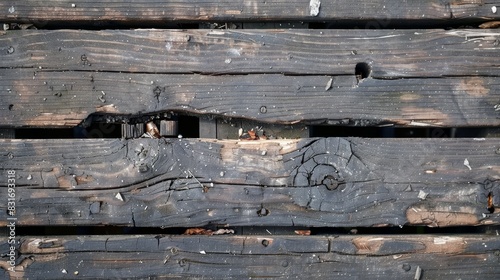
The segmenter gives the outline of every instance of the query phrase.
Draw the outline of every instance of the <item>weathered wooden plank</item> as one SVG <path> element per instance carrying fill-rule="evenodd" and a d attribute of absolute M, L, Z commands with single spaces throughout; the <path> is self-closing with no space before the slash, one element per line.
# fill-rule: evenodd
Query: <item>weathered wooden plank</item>
<path fill-rule="evenodd" d="M 23 69 L 2 69 L 0 73 L 0 125 L 13 127 L 28 126 L 56 126 L 71 127 L 79 124 L 92 113 L 132 115 L 171 111 L 192 114 L 251 119 L 259 122 L 325 124 L 355 125 L 360 126 L 384 124 L 415 126 L 487 126 L 500 125 L 500 79 L 496 77 L 466 77 L 422 79 L 365 79 L 358 84 L 354 75 L 348 76 L 289 76 L 277 74 L 271 75 L 229 75 L 215 76 L 190 74 L 182 75 L 141 74 L 87 72 L 51 72 Z M 331 88 L 325 89 L 331 80 Z"/>
<path fill-rule="evenodd" d="M 449 226 L 496 224 L 500 222 L 500 209 L 488 205 L 489 194 L 495 207 L 500 204 L 500 148 L 498 139 L 389 139 L 324 138 L 320 139 L 243 141 L 228 140 L 150 139 L 115 140 L 0 140 L 1 159 L 0 170 L 16 170 L 16 216 L 18 225 L 98 225 L 105 224 L 150 227 L 192 227 L 209 225 L 240 226 L 276 226 L 333 227 L 405 225 Z M 4 203 L 0 208 L 0 225 L 6 225 L 8 212 Z M 2 197 L 7 197 L 7 190 L 4 186 L 0 191 Z"/>
<path fill-rule="evenodd" d="M 155 236 L 90 236 L 76 237 L 69 236 L 37 237 L 21 237 L 18 255 L 13 271 L 7 271 L 10 266 L 5 260 L 0 262 L 5 278 L 16 279 L 65 279 L 72 277 L 99 279 L 122 278 L 171 278 L 175 277 L 203 279 L 252 278 L 302 278 L 323 279 L 328 278 L 345 279 L 494 279 L 500 272 L 498 261 L 500 242 L 496 236 L 480 235 L 461 235 L 445 236 L 441 235 L 421 236 L 412 235 L 340 236 L 336 237 L 308 236 Z M 1 239 L 0 246 L 7 249 L 6 239 Z M 421 277 L 415 278 L 419 270 Z"/>
<path fill-rule="evenodd" d="M 441 1 L 437 0 L 415 1 L 382 0 L 370 1 L 324 0 L 316 1 L 305 0 L 257 1 L 231 0 L 215 1 L 188 0 L 170 1 L 153 1 L 149 0 L 137 1 L 128 0 L 114 1 L 52 0 L 45 1 L 33 0 L 16 1 L 12 0 L 5 0 L 0 3 L 0 21 L 19 22 L 34 22 L 42 28 L 47 21 L 138 21 L 144 22 L 183 21 L 225 21 L 290 20 L 313 21 L 336 20 L 375 20 L 367 28 L 385 27 L 392 20 L 416 20 L 495 19 L 499 18 L 493 7 L 500 6 L 500 2 L 495 0 L 487 2 L 476 0 Z M 318 3 L 314 9 L 314 2 Z"/>
<path fill-rule="evenodd" d="M 496 30 L 431 30 L 303 30 L 297 29 L 281 30 L 143 30 L 110 30 L 100 31 L 78 30 L 31 30 L 2 32 L 0 38 L 0 68 L 30 68 L 61 71 L 67 70 L 84 71 L 103 71 L 157 73 L 196 73 L 219 74 L 277 73 L 339 75 L 354 75 L 356 63 L 368 63 L 371 69 L 371 76 L 375 78 L 430 77 L 479 75 L 500 76 L 500 69 L 497 62 L 500 58 L 500 32 Z"/>

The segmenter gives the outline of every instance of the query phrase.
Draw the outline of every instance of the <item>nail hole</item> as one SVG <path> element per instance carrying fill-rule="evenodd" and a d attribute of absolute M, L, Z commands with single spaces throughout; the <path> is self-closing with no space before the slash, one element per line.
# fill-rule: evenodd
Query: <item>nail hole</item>
<path fill-rule="evenodd" d="M 411 269 L 411 265 L 407 263 L 405 263 L 402 265 L 402 269 L 405 271 L 410 271 Z"/>
<path fill-rule="evenodd" d="M 259 217 L 265 216 L 269 215 L 270 211 L 269 210 L 265 208 L 262 208 L 258 210 L 257 213 Z"/>
<path fill-rule="evenodd" d="M 8 108 L 9 108 L 9 112 L 10 111 L 12 110 L 14 105 L 12 104 L 10 104 Z"/>
<path fill-rule="evenodd" d="M 267 240 L 263 240 L 262 243 L 263 246 L 266 247 L 269 245 L 269 241 Z"/>
<path fill-rule="evenodd" d="M 371 75 L 371 68 L 369 64 L 364 62 L 359 62 L 361 63 L 357 63 L 355 67 L 355 74 L 358 79 L 359 80 L 367 78 Z"/>

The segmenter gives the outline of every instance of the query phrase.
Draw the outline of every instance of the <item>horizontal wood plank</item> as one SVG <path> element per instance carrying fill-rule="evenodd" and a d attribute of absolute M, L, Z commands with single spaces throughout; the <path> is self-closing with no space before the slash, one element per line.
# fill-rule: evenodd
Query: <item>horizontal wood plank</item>
<path fill-rule="evenodd" d="M 333 20 L 374 20 L 366 27 L 377 28 L 377 23 L 382 26 L 393 20 L 418 20 L 499 19 L 498 13 L 492 12 L 492 7 L 500 6 L 500 2 L 495 0 L 486 2 L 477 0 L 438 1 L 440 0 L 416 1 L 382 0 L 368 1 L 328 0 L 313 1 L 307 0 L 251 1 L 238 0 L 206 1 L 196 0 L 160 1 L 145 0 L 139 1 L 126 0 L 116 1 L 51 0 L 44 1 L 34 0 L 17 1 L 13 0 L 3 0 L 0 4 L 0 21 L 19 22 L 33 22 L 43 27 L 47 21 L 143 21 L 152 22 L 175 21 L 236 21 L 285 20 L 316 21 Z M 314 1 L 318 3 L 315 9 Z"/>
<path fill-rule="evenodd" d="M 173 111 L 178 113 L 249 119 L 260 122 L 291 124 L 295 123 L 368 126 L 373 125 L 432 126 L 500 126 L 500 77 L 468 77 L 421 79 L 405 79 L 389 80 L 368 78 L 358 84 L 355 76 L 289 76 L 277 74 L 235 75 L 214 76 L 189 74 L 178 75 L 113 73 L 104 72 L 51 72 L 23 69 L 2 69 L 0 76 L 0 125 L 6 127 L 72 127 L 81 123 L 91 114 L 139 115 Z M 331 88 L 325 89 L 329 83 Z"/>
<path fill-rule="evenodd" d="M 12 279 L 66 279 L 70 277 L 99 279 L 122 278 L 177 277 L 202 279 L 243 278 L 300 278 L 323 279 L 327 278 L 344 279 L 494 279 L 500 272 L 498 261 L 500 242 L 496 236 L 480 235 L 461 235 L 445 236 L 441 235 L 419 236 L 411 235 L 339 236 L 335 237 L 313 236 L 161 236 L 142 235 L 138 236 L 83 236 L 21 237 L 19 255 L 13 273 L 6 270 L 11 266 L 5 261 L 0 261 L 4 274 Z M 0 242 L 1 248 L 8 248 L 5 237 Z"/>
<path fill-rule="evenodd" d="M 500 148 L 498 139 L 383 139 L 328 138 L 322 139 L 237 141 L 233 140 L 148 139 L 114 140 L 91 139 L 85 140 L 0 140 L 1 170 L 16 170 L 16 214 L 18 225 L 120 225 L 146 227 L 191 227 L 211 225 L 234 226 L 299 226 L 312 227 L 399 226 L 413 225 L 446 226 L 498 224 L 500 220 L 500 209 L 488 205 L 489 194 L 494 205 L 500 205 Z M 0 208 L 0 225 L 7 224 L 8 212 L 4 203 Z M 2 197 L 8 197 L 5 185 L 0 190 Z"/>
<path fill-rule="evenodd" d="M 190 73 L 223 74 L 274 73 L 337 75 L 354 75 L 356 63 L 368 63 L 371 68 L 371 77 L 392 79 L 404 77 L 483 76 L 500 76 L 500 69 L 497 62 L 500 58 L 500 32 L 496 30 L 348 30 L 275 30 L 141 30 L 110 30 L 100 31 L 78 30 L 30 30 L 0 32 L 0 68 L 29 68 L 50 71 L 103 71 L 143 73 Z"/>

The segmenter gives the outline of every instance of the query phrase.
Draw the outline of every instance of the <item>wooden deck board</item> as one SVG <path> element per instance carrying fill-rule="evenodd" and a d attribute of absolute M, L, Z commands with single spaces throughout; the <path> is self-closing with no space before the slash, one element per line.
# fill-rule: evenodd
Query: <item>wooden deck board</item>
<path fill-rule="evenodd" d="M 2 170 L 15 169 L 17 176 L 17 225 L 100 225 L 104 224 L 147 227 L 193 227 L 210 225 L 229 226 L 278 226 L 333 227 L 405 225 L 451 226 L 496 224 L 500 222 L 499 208 L 492 214 L 488 209 L 488 193 L 492 193 L 494 206 L 500 204 L 500 184 L 499 147 L 497 139 L 385 139 L 328 138 L 322 139 L 242 141 L 227 140 L 151 139 L 116 140 L 0 140 L 0 150 L 5 151 L 0 166 Z M 8 215 L 3 205 L 0 209 L 0 223 L 6 223 Z M 6 188 L 1 188 L 1 193 L 6 196 Z"/>
<path fill-rule="evenodd" d="M 497 276 L 500 272 L 498 264 L 499 240 L 495 235 L 460 235 L 446 236 L 440 235 L 420 236 L 416 235 L 334 236 L 192 236 L 131 236 L 81 236 L 23 237 L 20 241 L 20 253 L 15 272 L 3 271 L 13 279 L 41 278 L 64 279 L 72 277 L 97 279 L 147 277 L 162 278 L 181 277 L 210 279 L 233 278 L 284 278 L 307 277 L 313 279 L 335 278 L 340 279 L 414 279 L 418 269 L 422 274 L 418 279 L 473 279 Z M 0 246 L 6 246 L 6 239 L 0 239 Z M 3 260 L 0 264 L 5 270 L 8 266 Z"/>
<path fill-rule="evenodd" d="M 378 0 L 367 3 L 363 1 L 331 0 L 321 0 L 319 8 L 316 12 L 311 8 L 310 0 L 248 1 L 240 0 L 206 1 L 197 0 L 161 1 L 144 0 L 140 1 L 125 0 L 100 2 L 101 1 L 49 0 L 45 1 L 33 0 L 18 1 L 10 0 L 5 0 L 0 3 L 0 21 L 21 22 L 34 22 L 41 26 L 48 21 L 140 21 L 144 22 L 183 21 L 233 21 L 290 20 L 313 21 L 338 20 L 378 20 L 380 25 L 392 20 L 427 20 L 482 19 L 499 19 L 498 14 L 491 11 L 493 6 L 500 6 L 500 1 L 469 1 L 465 0 L 453 1 L 441 1 L 437 0 L 419 1 Z M 374 22 L 369 27 L 377 29 Z"/>
<path fill-rule="evenodd" d="M 72 127 L 78 125 L 93 113 L 103 114 L 138 115 L 172 111 L 177 113 L 248 119 L 260 122 L 290 124 L 294 123 L 369 126 L 392 124 L 406 126 L 500 126 L 500 79 L 496 77 L 458 77 L 419 79 L 405 79 L 389 80 L 368 78 L 357 84 L 355 76 L 288 76 L 279 74 L 231 75 L 214 76 L 193 74 L 177 75 L 114 73 L 103 72 L 55 71 L 51 72 L 23 69 L 1 69 L 0 74 L 0 125 L 6 127 Z M 324 90 L 331 79 L 333 84 L 330 89 Z"/>
<path fill-rule="evenodd" d="M 356 64 L 362 62 L 369 64 L 374 78 L 380 78 L 466 76 L 500 76 L 500 69 L 497 62 L 500 58 L 500 33 L 496 30 L 471 29 L 449 30 L 434 29 L 364 30 L 302 30 L 298 29 L 246 30 L 160 30 L 142 29 L 138 30 L 106 30 L 100 31 L 78 30 L 21 30 L 2 32 L 0 38 L 0 68 L 30 68 L 51 71 L 107 71 L 137 73 L 191 73 L 224 74 L 274 73 L 336 75 L 354 75 Z"/>

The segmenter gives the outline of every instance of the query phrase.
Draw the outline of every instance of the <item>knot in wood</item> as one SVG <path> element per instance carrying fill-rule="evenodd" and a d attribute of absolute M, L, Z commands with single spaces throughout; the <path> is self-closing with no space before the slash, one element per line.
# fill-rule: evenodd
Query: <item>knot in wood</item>
<path fill-rule="evenodd" d="M 340 184 L 340 183 L 335 177 L 331 175 L 327 175 L 322 181 L 322 184 L 325 185 L 328 190 L 333 190 L 337 189 Z"/>
<path fill-rule="evenodd" d="M 162 91 L 162 89 L 158 86 L 156 86 L 153 90 L 154 95 L 157 99 L 158 98 Z"/>

